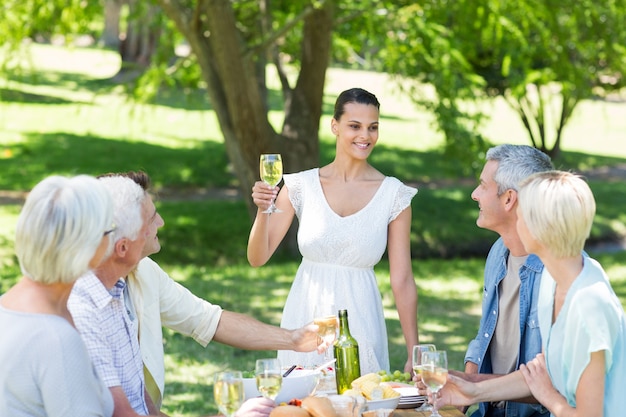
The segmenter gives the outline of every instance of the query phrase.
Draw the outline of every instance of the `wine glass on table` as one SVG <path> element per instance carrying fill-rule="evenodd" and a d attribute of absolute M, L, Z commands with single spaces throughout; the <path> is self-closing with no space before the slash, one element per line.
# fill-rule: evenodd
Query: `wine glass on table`
<path fill-rule="evenodd" d="M 314 313 L 314 323 L 319 327 L 318 336 L 330 345 L 337 339 L 338 324 L 337 311 L 334 304 L 328 303 L 315 304 Z M 324 356 L 325 361 L 328 361 L 332 359 L 332 354 L 330 346 L 326 350 Z"/>
<path fill-rule="evenodd" d="M 226 371 L 215 374 L 214 379 L 214 399 L 219 410 L 223 414 L 227 417 L 233 417 L 235 413 L 241 406 L 244 400 L 244 391 L 242 375 L 241 371 Z"/>
<path fill-rule="evenodd" d="M 270 399 L 274 401 L 280 391 L 282 384 L 282 372 L 280 360 L 276 358 L 270 358 L 268 359 L 259 359 L 256 361 L 255 374 L 256 382 L 258 391 L 262 394 L 263 397 Z"/>
<path fill-rule="evenodd" d="M 437 410 L 436 401 L 437 393 L 445 385 L 447 378 L 448 370 L 447 355 L 446 351 L 427 351 L 422 353 L 422 379 L 432 393 L 433 403 L 432 413 L 431 413 L 430 417 L 441 417 Z"/>
<path fill-rule="evenodd" d="M 413 346 L 412 359 L 412 363 L 415 374 L 418 378 L 422 378 L 422 356 L 423 352 L 432 351 L 436 351 L 436 346 L 433 344 L 419 344 Z M 424 401 L 420 407 L 416 408 L 416 411 L 432 411 L 432 406 L 427 402 L 429 401 Z"/>
<path fill-rule="evenodd" d="M 275 187 L 281 181 L 283 173 L 283 168 L 282 159 L 280 154 L 262 154 L 260 157 L 260 174 L 261 180 L 272 187 Z M 272 199 L 270 206 L 262 213 L 278 213 L 283 212 L 275 206 L 274 199 Z"/>

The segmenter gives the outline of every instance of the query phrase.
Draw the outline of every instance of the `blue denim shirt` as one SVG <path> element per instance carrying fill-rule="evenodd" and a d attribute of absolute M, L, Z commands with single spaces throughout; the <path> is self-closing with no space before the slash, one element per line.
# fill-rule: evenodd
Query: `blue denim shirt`
<path fill-rule="evenodd" d="M 485 264 L 482 310 L 482 316 L 477 336 L 469 344 L 465 359 L 478 365 L 479 373 L 486 374 L 492 373 L 492 369 L 489 351 L 489 347 L 497 323 L 499 302 L 498 291 L 499 284 L 506 275 L 509 252 L 501 238 L 495 242 L 490 251 Z M 543 264 L 537 256 L 530 254 L 519 272 L 521 282 L 519 292 L 520 322 L 520 342 L 517 366 L 535 358 L 542 348 L 537 311 L 537 301 Z M 528 417 L 549 416 L 549 411 L 537 404 L 529 404 L 519 403 L 508 401 L 506 405 L 506 417 Z M 487 403 L 481 403 L 478 410 L 471 417 L 482 417 L 487 416 Z"/>

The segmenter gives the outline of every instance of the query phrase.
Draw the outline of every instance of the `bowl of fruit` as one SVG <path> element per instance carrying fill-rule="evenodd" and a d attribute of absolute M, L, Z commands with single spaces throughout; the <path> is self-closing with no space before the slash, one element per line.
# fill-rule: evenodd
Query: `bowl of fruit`
<path fill-rule="evenodd" d="M 351 385 L 353 387 L 345 392 L 341 395 L 347 395 L 355 397 L 361 397 L 365 398 L 365 405 L 367 410 L 388 409 L 395 409 L 398 405 L 401 394 L 392 388 L 387 381 L 383 381 L 383 377 L 382 371 L 377 373 L 368 373 L 354 380 Z"/>

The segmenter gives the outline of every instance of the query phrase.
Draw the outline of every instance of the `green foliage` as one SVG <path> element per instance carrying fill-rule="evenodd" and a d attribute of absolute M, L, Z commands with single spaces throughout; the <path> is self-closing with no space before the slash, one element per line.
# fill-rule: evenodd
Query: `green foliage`
<path fill-rule="evenodd" d="M 333 54 L 336 65 L 390 71 L 399 75 L 398 83 L 414 97 L 416 103 L 436 115 L 436 125 L 445 137 L 444 152 L 451 159 L 465 161 L 456 167 L 456 173 L 468 174 L 475 168 L 475 155 L 484 151 L 493 139 L 481 134 L 485 113 L 476 110 L 474 101 L 481 97 L 505 96 L 523 122 L 532 144 L 556 157 L 560 149 L 563 131 L 579 101 L 594 95 L 602 95 L 623 87 L 626 62 L 626 0 L 537 1 L 503 2 L 496 0 L 431 0 L 417 4 L 411 1 L 371 0 L 362 1 L 342 0 L 335 3 L 334 45 Z M 294 0 L 269 2 L 247 1 L 231 2 L 239 33 L 248 53 L 261 65 L 278 57 L 296 68 L 300 67 L 303 16 L 309 11 L 323 6 L 324 1 Z M 101 25 L 102 2 L 92 0 L 50 1 L 40 4 L 32 0 L 11 0 L 2 7 L 3 17 L 0 21 L 0 43 L 4 48 L 17 47 L 25 38 L 50 39 L 54 35 L 94 34 Z M 173 23 L 160 14 L 155 22 L 161 33 L 153 63 L 136 84 L 127 85 L 128 90 L 143 101 L 157 101 L 167 88 L 180 88 L 190 93 L 198 87 L 206 87 L 194 56 L 173 56 L 173 50 L 186 42 Z M 179 2 L 187 10 L 194 10 L 195 1 Z M 5 70 L 16 61 L 4 59 Z M 139 1 L 136 13 L 141 13 L 143 3 Z M 423 89 L 424 84 L 433 86 L 435 91 Z"/>
<path fill-rule="evenodd" d="M 473 150 L 480 149 L 486 141 L 474 133 L 481 122 L 481 114 L 467 112 L 467 102 L 482 96 L 504 95 L 522 120 L 533 145 L 555 156 L 559 153 L 562 130 L 580 100 L 596 95 L 609 93 L 624 86 L 623 75 L 626 69 L 626 26 L 626 4 L 624 0 L 539 2 L 534 0 L 511 2 L 468 0 L 456 1 L 433 0 L 392 10 L 394 25 L 388 31 L 386 47 L 380 57 L 389 71 L 400 75 L 406 90 L 413 94 L 417 103 L 431 108 L 438 116 L 438 124 L 445 134 L 448 148 L 459 149 L 466 145 Z M 424 93 L 413 87 L 410 80 L 432 85 L 435 91 L 424 99 Z"/>
<path fill-rule="evenodd" d="M 403 91 L 411 95 L 416 104 L 436 114 L 436 125 L 446 138 L 444 149 L 446 156 L 464 162 L 456 167 L 465 175 L 477 168 L 472 165 L 475 160 L 475 155 L 485 151 L 488 147 L 488 143 L 479 132 L 484 115 L 474 110 L 476 106 L 468 106 L 477 98 L 476 93 L 484 84 L 483 80 L 472 73 L 470 65 L 452 32 L 442 23 L 430 21 L 421 5 L 412 5 L 396 10 L 394 17 L 396 22 L 386 39 L 386 48 L 381 53 L 381 58 L 389 72 L 399 75 L 397 80 Z M 434 86 L 434 91 L 424 88 L 425 84 Z"/>
<path fill-rule="evenodd" d="M 93 21 L 98 19 L 101 9 L 100 1 L 90 0 L 52 0 L 43 2 L 35 0 L 5 0 L 1 6 L 2 16 L 0 20 L 0 45 L 9 46 L 18 46 L 23 39 L 38 39 L 49 40 L 55 35 L 61 34 L 71 36 L 90 33 Z"/>

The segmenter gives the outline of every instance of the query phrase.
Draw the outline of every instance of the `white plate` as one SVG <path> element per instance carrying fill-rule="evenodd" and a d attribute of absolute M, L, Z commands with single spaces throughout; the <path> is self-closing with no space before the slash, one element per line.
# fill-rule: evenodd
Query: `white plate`
<path fill-rule="evenodd" d="M 416 408 L 420 406 L 424 403 L 425 399 L 421 399 L 413 402 L 399 402 L 396 408 L 401 409 L 412 409 Z"/>
<path fill-rule="evenodd" d="M 402 396 L 420 396 L 419 393 L 418 389 L 415 387 L 394 387 L 393 389 L 398 392 Z"/>
<path fill-rule="evenodd" d="M 404 409 L 416 408 L 422 404 L 423 402 L 427 401 L 427 396 L 419 395 L 419 392 L 416 387 L 412 386 L 398 386 L 393 388 L 393 389 L 401 394 L 401 396 L 397 408 Z"/>

